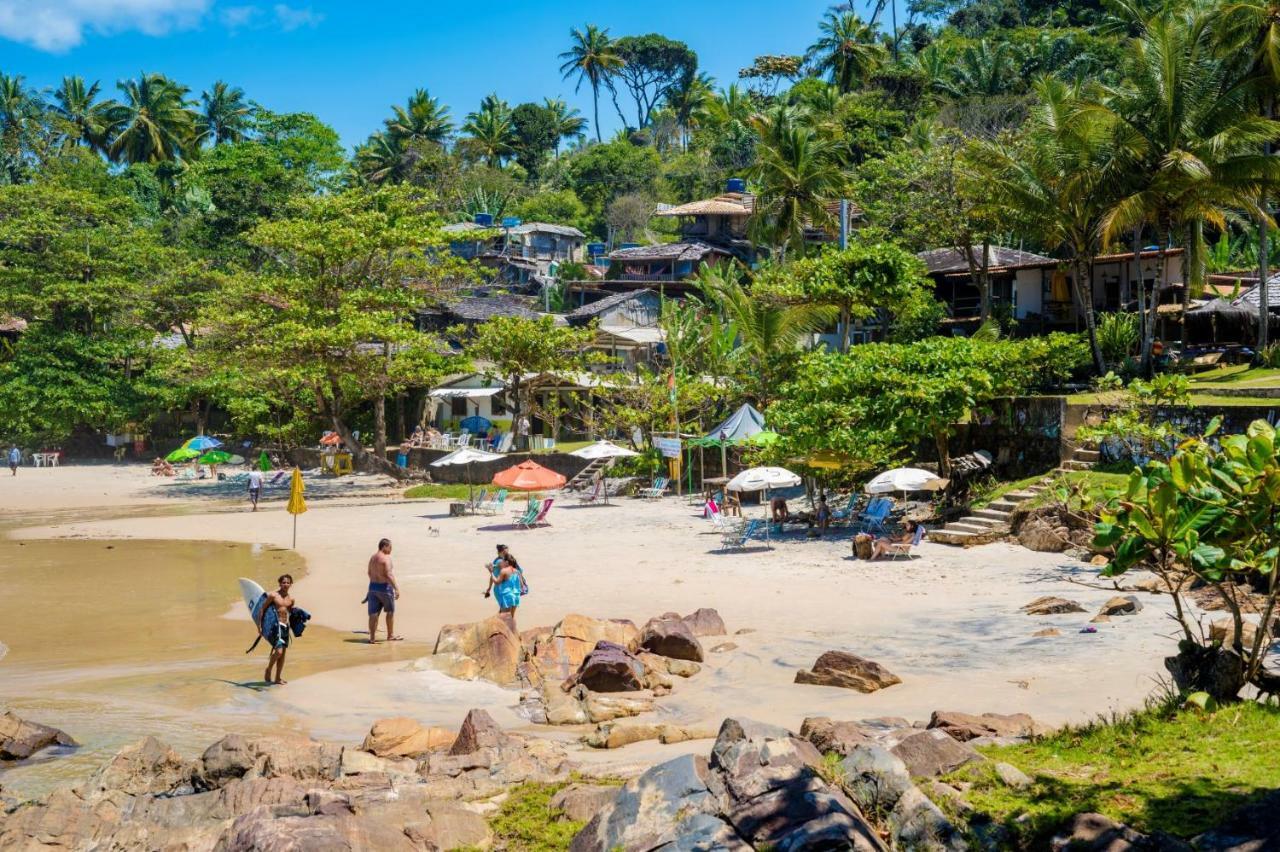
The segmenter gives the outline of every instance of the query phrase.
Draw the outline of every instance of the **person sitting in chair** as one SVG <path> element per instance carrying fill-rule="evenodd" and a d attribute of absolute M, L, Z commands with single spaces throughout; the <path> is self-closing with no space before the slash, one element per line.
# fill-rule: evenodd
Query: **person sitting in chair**
<path fill-rule="evenodd" d="M 909 546 L 914 543 L 917 525 L 915 521 L 906 520 L 902 532 L 897 536 L 886 536 L 878 538 L 872 544 L 872 559 L 876 559 L 895 551 L 899 551 L 905 546 Z"/>

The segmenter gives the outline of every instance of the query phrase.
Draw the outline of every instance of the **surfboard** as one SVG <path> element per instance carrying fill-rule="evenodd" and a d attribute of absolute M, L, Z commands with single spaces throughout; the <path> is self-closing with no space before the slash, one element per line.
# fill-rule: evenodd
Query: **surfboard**
<path fill-rule="evenodd" d="M 243 599 L 256 628 L 258 624 L 262 609 L 267 604 L 268 596 L 264 589 L 256 582 L 247 578 L 239 578 L 239 584 Z M 275 630 L 275 619 L 274 612 L 269 612 L 267 618 L 263 620 L 261 634 L 265 639 L 268 633 Z"/>

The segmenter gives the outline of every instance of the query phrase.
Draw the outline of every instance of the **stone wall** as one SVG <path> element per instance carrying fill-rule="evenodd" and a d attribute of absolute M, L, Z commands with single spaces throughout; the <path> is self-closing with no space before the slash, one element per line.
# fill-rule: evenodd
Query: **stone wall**
<path fill-rule="evenodd" d="M 996 399 L 977 412 L 977 422 L 959 424 L 948 446 L 953 457 L 984 449 L 993 456 L 994 472 L 1003 479 L 1019 479 L 1056 468 L 1061 460 L 1061 442 L 1066 399 L 1056 397 L 1017 397 Z M 936 460 L 936 448 L 929 442 L 921 448 L 925 458 Z"/>

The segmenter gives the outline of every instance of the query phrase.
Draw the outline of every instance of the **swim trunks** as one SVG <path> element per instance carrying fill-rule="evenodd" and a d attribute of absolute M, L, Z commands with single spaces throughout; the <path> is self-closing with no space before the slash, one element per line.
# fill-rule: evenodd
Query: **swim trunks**
<path fill-rule="evenodd" d="M 387 583 L 370 582 L 368 590 L 367 602 L 368 614 L 372 616 L 377 615 L 384 611 L 392 615 L 395 610 L 395 597 L 391 585 Z"/>

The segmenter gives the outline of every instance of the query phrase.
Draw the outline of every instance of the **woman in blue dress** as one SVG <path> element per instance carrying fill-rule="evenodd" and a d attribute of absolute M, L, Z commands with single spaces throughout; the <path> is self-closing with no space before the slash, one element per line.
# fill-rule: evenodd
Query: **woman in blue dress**
<path fill-rule="evenodd" d="M 504 554 L 491 563 L 488 586 L 483 596 L 488 597 L 493 594 L 499 607 L 499 616 L 505 619 L 513 631 L 515 630 L 515 613 L 520 603 L 521 591 L 521 573 L 514 560 L 508 555 Z"/>

